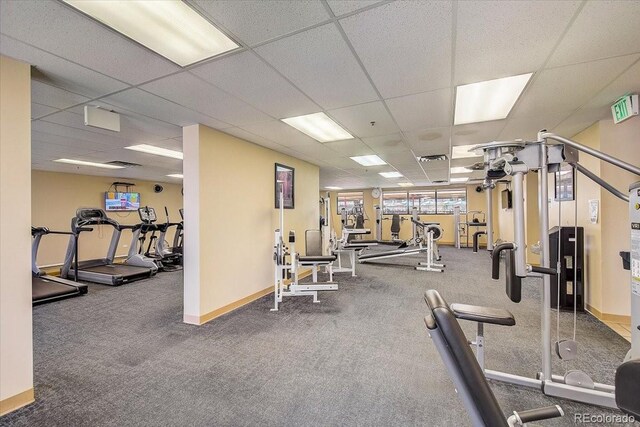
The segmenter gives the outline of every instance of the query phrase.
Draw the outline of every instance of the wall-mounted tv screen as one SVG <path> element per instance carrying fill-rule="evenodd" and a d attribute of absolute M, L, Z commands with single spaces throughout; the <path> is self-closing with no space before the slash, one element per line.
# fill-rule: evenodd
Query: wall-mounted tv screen
<path fill-rule="evenodd" d="M 512 207 L 512 194 L 510 190 L 506 189 L 501 192 L 501 208 L 504 209 L 511 209 Z"/>
<path fill-rule="evenodd" d="M 140 193 L 134 192 L 105 192 L 105 211 L 136 211 L 140 206 Z"/>

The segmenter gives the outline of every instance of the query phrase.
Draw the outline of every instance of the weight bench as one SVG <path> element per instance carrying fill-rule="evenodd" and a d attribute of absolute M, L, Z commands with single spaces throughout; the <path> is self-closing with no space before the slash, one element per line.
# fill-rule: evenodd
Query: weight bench
<path fill-rule="evenodd" d="M 514 413 L 506 420 L 502 411 L 493 393 L 478 362 L 475 357 L 461 328 L 454 312 L 436 290 L 428 290 L 425 294 L 424 299 L 430 311 L 429 315 L 425 317 L 425 324 L 450 375 L 474 426 L 521 426 L 527 423 L 563 416 L 564 412 L 558 405 Z M 477 313 L 472 310 L 465 310 L 472 306 L 466 307 L 459 305 L 460 314 L 475 318 L 479 315 L 487 324 L 489 320 L 509 323 L 508 316 L 499 311 L 486 311 L 482 313 Z"/>
<path fill-rule="evenodd" d="M 320 267 L 325 267 L 327 272 L 329 273 L 329 282 L 333 282 L 333 273 L 332 264 L 337 259 L 337 255 L 322 255 L 322 236 L 320 230 L 305 230 L 305 256 L 298 256 L 298 262 L 300 266 L 311 267 L 312 271 L 312 281 L 317 284 L 317 275 Z"/>

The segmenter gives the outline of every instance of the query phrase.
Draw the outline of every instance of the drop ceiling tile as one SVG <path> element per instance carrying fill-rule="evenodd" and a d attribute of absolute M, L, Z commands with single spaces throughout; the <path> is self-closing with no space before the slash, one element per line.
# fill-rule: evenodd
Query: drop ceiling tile
<path fill-rule="evenodd" d="M 100 107 L 104 109 L 118 113 L 121 120 L 121 137 L 127 138 L 130 132 L 141 135 L 148 134 L 153 135 L 152 139 L 158 139 L 154 136 L 159 136 L 165 138 L 181 138 L 182 134 L 182 127 L 162 121 L 153 118 L 111 105 L 101 100 L 96 101 L 92 101 L 87 105 Z M 66 111 L 84 116 L 84 106 L 77 106 Z M 110 131 L 100 131 L 110 134 Z M 90 130 L 96 128 L 86 128 Z"/>
<path fill-rule="evenodd" d="M 32 78 L 72 92 L 93 98 L 126 88 L 126 84 L 56 56 L 13 39 L 4 35 L 0 35 L 0 51 L 3 55 L 24 61 L 32 65 Z"/>
<path fill-rule="evenodd" d="M 250 124 L 242 126 L 242 129 L 287 147 L 294 147 L 297 145 L 316 143 L 316 141 L 288 125 L 278 120 L 273 120 L 267 122 Z"/>
<path fill-rule="evenodd" d="M 368 146 L 377 152 L 382 153 L 398 151 L 406 151 L 410 148 L 404 143 L 402 135 L 398 133 L 394 133 L 394 134 L 372 137 L 363 138 L 362 141 Z"/>
<path fill-rule="evenodd" d="M 224 132 L 231 135 L 242 139 L 276 151 L 278 151 L 284 147 L 284 146 L 260 136 L 256 135 L 241 128 L 229 128 L 224 130 Z"/>
<path fill-rule="evenodd" d="M 638 61 L 613 82 L 599 93 L 586 104 L 586 108 L 593 108 L 597 107 L 610 106 L 623 95 L 630 93 L 640 93 L 640 61 Z"/>
<path fill-rule="evenodd" d="M 336 168 L 344 169 L 347 168 L 352 168 L 355 163 L 354 161 L 347 157 L 337 157 L 325 161 L 328 162 L 327 163 Z M 349 174 L 341 170 L 335 170 L 334 175 L 336 177 L 344 176 L 348 176 Z"/>
<path fill-rule="evenodd" d="M 450 128 L 431 128 L 405 133 L 405 135 L 409 144 L 417 156 L 427 155 L 444 154 L 448 153 L 450 144 Z"/>
<path fill-rule="evenodd" d="M 382 102 L 378 101 L 370 103 L 362 104 L 328 111 L 328 114 L 332 117 L 348 130 L 353 135 L 359 137 L 371 137 L 390 134 L 399 130 L 393 119 L 384 106 Z"/>
<path fill-rule="evenodd" d="M 571 138 L 594 123 L 603 119 L 610 119 L 611 115 L 611 111 L 608 105 L 597 107 L 579 109 L 556 126 L 550 129 L 553 132 L 566 137 Z"/>
<path fill-rule="evenodd" d="M 31 86 L 31 96 L 32 102 L 55 108 L 62 109 L 88 101 L 89 98 L 49 85 L 36 81 L 32 81 Z"/>
<path fill-rule="evenodd" d="M 242 41 L 250 45 L 254 45 L 301 29 L 328 20 L 329 15 L 320 1 L 309 1 L 305 0 L 287 1 L 272 0 L 268 1 L 254 0 L 245 0 L 241 1 L 233 0 L 224 1 L 194 0 L 192 2 L 214 21 L 219 23 Z"/>
<path fill-rule="evenodd" d="M 505 141 L 517 139 L 532 140 L 536 140 L 538 131 L 545 129 L 552 129 L 565 118 L 572 114 L 572 110 L 562 112 L 542 114 L 535 117 L 514 117 L 508 120 L 506 125 L 499 135 L 498 140 Z"/>
<path fill-rule="evenodd" d="M 231 125 L 210 117 L 149 93 L 136 88 L 133 88 L 108 97 L 103 100 L 116 107 L 146 115 L 181 127 L 199 123 L 218 129 L 222 129 L 232 127 Z"/>
<path fill-rule="evenodd" d="M 132 84 L 138 84 L 180 70 L 178 66 L 158 55 L 80 13 L 71 7 L 56 1 L 6 1 L 2 3 L 3 11 L 0 15 L 0 27 L 4 34 L 118 80 Z"/>
<path fill-rule="evenodd" d="M 31 115 L 32 119 L 35 119 L 54 112 L 58 110 L 57 108 L 52 107 L 32 102 L 31 107 Z"/>
<path fill-rule="evenodd" d="M 549 62 L 549 66 L 556 66 L 576 63 L 640 52 L 640 45 L 638 41 L 638 28 L 640 28 L 640 1 L 591 1 L 585 3 L 584 7 L 560 43 Z"/>
<path fill-rule="evenodd" d="M 317 103 L 326 109 L 331 109 L 373 101 L 377 99 L 377 95 L 338 30 L 334 24 L 328 24 L 267 44 L 256 49 L 257 53 L 264 58 Z"/>
<path fill-rule="evenodd" d="M 581 2 L 574 1 L 464 1 L 458 3 L 455 68 L 455 85 L 465 84 L 531 72 L 540 69 L 578 8 Z"/>
<path fill-rule="evenodd" d="M 270 67 L 257 57 L 254 53 L 247 51 L 218 60 L 201 65 L 190 70 L 191 72 L 251 105 L 267 113 L 276 118 L 287 118 L 311 113 L 319 111 L 320 107 L 313 102 Z"/>
<path fill-rule="evenodd" d="M 62 125 L 41 120 L 32 121 L 32 139 L 38 139 L 40 134 L 48 134 L 46 141 L 50 141 L 57 144 L 66 145 L 74 141 L 80 144 L 92 147 L 94 151 L 101 151 L 105 149 L 123 147 L 126 143 L 126 141 L 116 137 L 110 136 L 75 128 Z"/>
<path fill-rule="evenodd" d="M 340 155 L 341 156 L 358 156 L 371 154 L 371 149 L 359 140 L 355 139 L 349 139 L 351 140 L 346 140 L 327 143 L 323 144 L 324 145 Z"/>
<path fill-rule="evenodd" d="M 367 7 L 380 2 L 379 0 L 328 0 L 327 2 L 335 16 L 339 16 Z"/>
<path fill-rule="evenodd" d="M 569 110 L 575 110 L 586 103 L 638 59 L 640 55 L 630 55 L 591 62 L 544 70 L 536 79 L 526 91 L 510 115 L 514 117 L 533 117 L 554 112 L 561 112 Z"/>
<path fill-rule="evenodd" d="M 385 100 L 397 123 L 403 131 L 411 131 L 419 129 L 449 126 L 452 122 L 451 89 L 443 89 L 434 91 Z"/>
<path fill-rule="evenodd" d="M 186 107 L 215 118 L 215 119 L 238 126 L 268 120 L 272 118 L 212 85 L 188 73 L 179 73 L 141 86 L 142 89 Z"/>
<path fill-rule="evenodd" d="M 462 145 L 479 144 L 485 142 L 495 141 L 506 124 L 508 120 L 497 120 L 486 122 L 469 124 L 454 126 L 452 130 L 452 145 Z"/>
<path fill-rule="evenodd" d="M 384 98 L 394 97 L 447 87 L 451 85 L 451 64 L 452 2 L 416 2 L 401 1 L 387 4 L 343 19 L 340 23 L 378 89 Z"/>
<path fill-rule="evenodd" d="M 95 152 L 95 148 L 91 147 L 82 147 L 71 149 L 67 147 L 46 142 L 41 140 L 36 139 L 32 141 L 32 145 L 31 150 L 33 154 L 45 159 L 50 160 L 60 158 L 77 158 L 73 156 L 83 156 Z"/>

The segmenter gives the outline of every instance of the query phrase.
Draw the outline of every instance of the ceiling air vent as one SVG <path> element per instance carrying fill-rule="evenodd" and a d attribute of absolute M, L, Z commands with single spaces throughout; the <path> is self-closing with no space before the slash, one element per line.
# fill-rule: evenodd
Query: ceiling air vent
<path fill-rule="evenodd" d="M 431 155 L 417 156 L 417 160 L 421 162 L 438 161 L 447 160 L 447 155 L 445 154 L 438 154 L 436 155 Z"/>
<path fill-rule="evenodd" d="M 431 181 L 435 184 L 444 183 L 448 183 L 448 180 L 433 180 L 435 181 Z"/>
<path fill-rule="evenodd" d="M 142 165 L 135 163 L 123 161 L 109 161 L 111 162 L 107 162 L 106 164 L 128 168 L 138 167 L 142 166 Z"/>

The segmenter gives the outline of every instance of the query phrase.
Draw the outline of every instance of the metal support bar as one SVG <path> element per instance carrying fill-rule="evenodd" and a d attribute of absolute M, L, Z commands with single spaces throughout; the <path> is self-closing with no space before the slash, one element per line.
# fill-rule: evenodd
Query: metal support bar
<path fill-rule="evenodd" d="M 624 201 L 628 203 L 630 198 L 625 194 L 621 192 L 602 179 L 586 168 L 578 163 L 571 163 L 575 168 L 584 175 L 608 191 L 615 196 Z"/>

